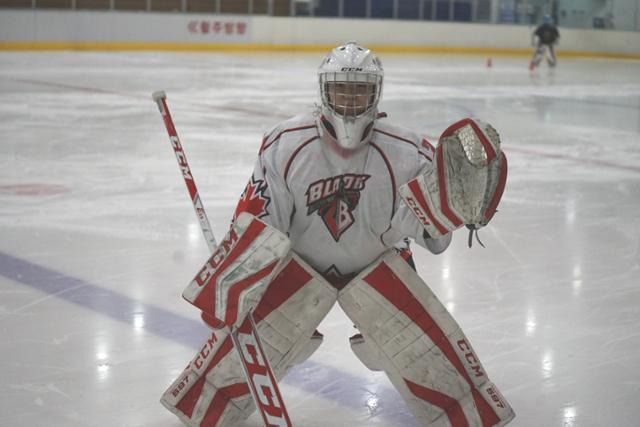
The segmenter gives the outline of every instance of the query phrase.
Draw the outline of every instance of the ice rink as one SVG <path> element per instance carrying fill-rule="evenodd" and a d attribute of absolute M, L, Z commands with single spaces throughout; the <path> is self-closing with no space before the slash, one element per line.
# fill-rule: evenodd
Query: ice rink
<path fill-rule="evenodd" d="M 181 292 L 209 256 L 158 110 L 150 93 L 165 89 L 172 114 L 217 238 L 222 237 L 251 170 L 264 132 L 282 119 L 313 107 L 317 94 L 315 70 L 324 54 L 100 53 L 82 52 L 2 53 L 0 57 L 0 380 L 0 426 L 180 426 L 179 420 L 159 404 L 159 397 L 193 357 L 208 333 L 196 310 L 181 298 Z M 486 247 L 468 248 L 466 231 L 457 231 L 450 249 L 438 257 L 414 247 L 419 272 L 460 324 L 494 382 L 518 414 L 511 425 L 529 427 L 634 427 L 640 419 L 640 61 L 561 58 L 554 73 L 545 66 L 530 75 L 527 57 L 494 57 L 489 69 L 483 56 L 419 56 L 380 54 L 387 72 L 381 108 L 391 120 L 422 132 L 434 142 L 451 122 L 470 115 L 492 122 L 501 135 L 511 172 L 498 214 L 479 235 Z M 326 338 L 321 348 L 280 383 L 294 425 L 303 427 L 418 426 L 383 373 L 369 372 L 349 350 L 348 337 L 356 332 L 337 304 L 319 328 Z M 262 425 L 255 413 L 244 426 Z"/>

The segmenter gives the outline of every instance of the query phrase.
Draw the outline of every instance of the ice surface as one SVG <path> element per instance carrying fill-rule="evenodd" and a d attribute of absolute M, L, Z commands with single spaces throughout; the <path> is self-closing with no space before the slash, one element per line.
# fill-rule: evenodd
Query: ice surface
<path fill-rule="evenodd" d="M 180 422 L 157 402 L 161 394 L 192 357 L 207 333 L 195 310 L 179 297 L 208 254 L 151 92 L 163 89 L 218 240 L 222 236 L 254 163 L 262 133 L 280 120 L 313 106 L 317 95 L 315 71 L 321 54 L 26 53 L 0 53 L 0 313 L 0 426 L 178 426 Z M 531 76 L 527 58 L 495 57 L 489 70 L 484 57 L 382 55 L 386 76 L 382 106 L 391 120 L 425 133 L 433 142 L 452 121 L 474 115 L 496 126 L 509 159 L 510 176 L 499 212 L 480 236 L 487 248 L 466 248 L 466 233 L 457 231 L 450 249 L 438 257 L 416 248 L 418 270 L 465 330 L 489 375 L 518 413 L 513 426 L 637 426 L 640 413 L 640 61 L 562 59 L 553 73 L 544 66 Z M 319 327 L 326 340 L 317 353 L 282 382 L 282 391 L 296 426 L 416 426 L 402 401 L 382 374 L 368 372 L 349 350 L 348 337 L 356 331 L 337 306 Z M 260 426 L 255 416 L 245 426 Z"/>

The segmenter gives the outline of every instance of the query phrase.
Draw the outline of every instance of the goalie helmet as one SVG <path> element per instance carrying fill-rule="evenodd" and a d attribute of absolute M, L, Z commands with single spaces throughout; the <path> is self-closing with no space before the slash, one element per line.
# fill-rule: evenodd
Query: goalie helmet
<path fill-rule="evenodd" d="M 328 133 L 342 149 L 353 150 L 367 143 L 371 138 L 374 123 L 378 114 L 377 106 L 381 96 L 383 79 L 383 68 L 379 59 L 370 50 L 359 45 L 355 42 L 349 42 L 344 45 L 334 48 L 323 60 L 318 70 L 319 84 L 321 103 L 321 128 L 323 133 Z"/>

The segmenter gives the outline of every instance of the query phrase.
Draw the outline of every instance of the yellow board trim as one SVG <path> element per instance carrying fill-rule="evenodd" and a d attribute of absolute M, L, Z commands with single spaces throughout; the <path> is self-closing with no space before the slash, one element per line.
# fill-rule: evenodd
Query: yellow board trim
<path fill-rule="evenodd" d="M 49 51 L 62 50 L 85 51 L 171 51 L 194 52 L 295 52 L 325 52 L 333 48 L 333 45 L 285 45 L 263 44 L 208 44 L 186 43 L 146 42 L 12 42 L 0 41 L 0 51 Z M 396 45 L 371 45 L 370 48 L 377 52 L 384 53 L 413 54 L 448 54 L 471 55 L 524 56 L 531 56 L 531 49 L 497 48 L 446 46 L 418 46 Z M 640 59 L 640 54 L 609 52 L 560 51 L 557 56 L 562 57 L 634 59 Z"/>

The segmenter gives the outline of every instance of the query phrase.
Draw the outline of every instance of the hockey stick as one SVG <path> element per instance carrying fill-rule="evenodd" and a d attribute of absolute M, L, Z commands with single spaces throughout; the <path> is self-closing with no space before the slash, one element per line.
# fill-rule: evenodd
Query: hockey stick
<path fill-rule="evenodd" d="M 231 335 L 245 374 L 247 383 L 255 403 L 261 414 L 265 426 L 292 426 L 272 369 L 264 351 L 251 311 L 250 311 L 238 327 L 232 328 Z M 211 253 L 215 252 L 217 244 L 205 211 L 200 199 L 195 182 L 182 147 L 170 114 L 164 90 L 152 93 L 152 98 L 156 103 L 162 116 L 173 148 L 191 198 L 203 232 Z"/>
<path fill-rule="evenodd" d="M 180 168 L 197 216 L 203 233 L 208 246 L 211 252 L 215 251 L 217 244 L 203 206 L 185 154 L 183 150 L 167 105 L 166 99 L 166 95 L 164 91 L 157 91 L 152 94 L 153 99 L 157 104 L 166 128 Z"/>

